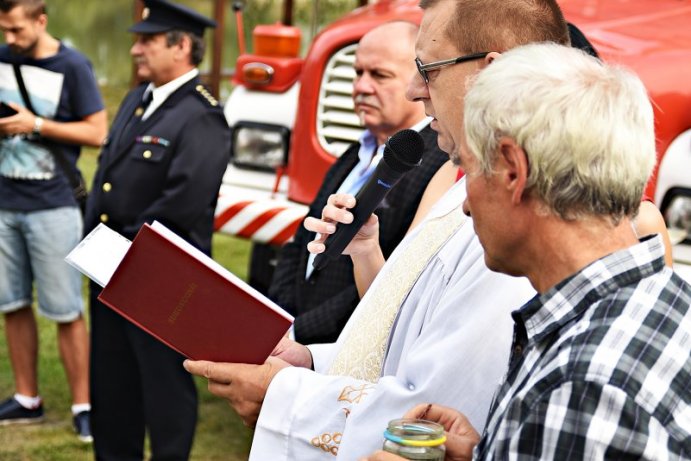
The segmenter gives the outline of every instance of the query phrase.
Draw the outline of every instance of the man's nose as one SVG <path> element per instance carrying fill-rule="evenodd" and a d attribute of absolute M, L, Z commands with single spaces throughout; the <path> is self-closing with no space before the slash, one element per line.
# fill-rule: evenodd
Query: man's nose
<path fill-rule="evenodd" d="M 135 42 L 130 49 L 130 54 L 131 56 L 135 56 L 141 54 L 141 51 L 140 46 L 138 42 Z"/>
<path fill-rule="evenodd" d="M 427 84 L 424 81 L 421 75 L 417 71 L 413 76 L 409 82 L 407 87 L 405 97 L 410 101 L 417 101 L 430 98 Z"/>
<path fill-rule="evenodd" d="M 470 217 L 471 215 L 470 209 L 468 203 L 468 199 L 466 198 L 463 203 L 462 208 L 463 211 L 466 216 Z"/>
<path fill-rule="evenodd" d="M 15 43 L 16 42 L 16 38 L 15 34 L 7 32 L 6 32 L 2 35 L 4 35 L 4 40 L 7 45 L 11 45 Z"/>
<path fill-rule="evenodd" d="M 353 88 L 354 94 L 372 94 L 374 91 L 371 78 L 370 78 L 365 74 L 360 75 L 362 76 L 357 77 L 354 82 L 354 86 Z"/>

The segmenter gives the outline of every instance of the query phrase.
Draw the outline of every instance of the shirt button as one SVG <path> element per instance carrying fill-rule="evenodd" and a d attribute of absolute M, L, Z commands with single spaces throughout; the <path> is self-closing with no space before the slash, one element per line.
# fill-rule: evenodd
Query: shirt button
<path fill-rule="evenodd" d="M 523 347 L 520 345 L 515 345 L 514 347 L 514 351 L 513 351 L 515 355 L 521 355 L 523 351 Z"/>
<path fill-rule="evenodd" d="M 143 155 L 144 158 L 148 159 L 152 157 L 152 152 L 149 150 L 145 150 L 147 151 L 144 151 L 142 155 Z"/>
<path fill-rule="evenodd" d="M 102 223 L 106 223 L 108 221 L 109 217 L 106 213 L 100 215 L 100 220 Z"/>
<path fill-rule="evenodd" d="M 102 189 L 105 192 L 109 192 L 112 188 L 112 184 L 108 182 L 107 182 L 103 184 Z"/>

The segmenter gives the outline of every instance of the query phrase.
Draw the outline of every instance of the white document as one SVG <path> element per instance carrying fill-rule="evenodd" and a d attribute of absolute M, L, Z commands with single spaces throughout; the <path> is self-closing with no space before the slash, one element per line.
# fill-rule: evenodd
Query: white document
<path fill-rule="evenodd" d="M 65 258 L 67 262 L 96 283 L 103 287 L 107 284 L 130 247 L 131 242 L 120 234 L 114 231 L 105 225 L 101 223 L 88 234 Z"/>

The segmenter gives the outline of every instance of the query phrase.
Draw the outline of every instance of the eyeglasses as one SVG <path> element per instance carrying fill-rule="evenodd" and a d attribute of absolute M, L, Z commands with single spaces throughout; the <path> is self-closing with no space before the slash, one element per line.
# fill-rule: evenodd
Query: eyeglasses
<path fill-rule="evenodd" d="M 428 71 L 438 69 L 443 67 L 457 64 L 486 57 L 490 52 L 477 52 L 460 57 L 423 64 L 418 57 L 414 59 L 419 73 L 426 84 L 429 84 L 429 80 Z"/>

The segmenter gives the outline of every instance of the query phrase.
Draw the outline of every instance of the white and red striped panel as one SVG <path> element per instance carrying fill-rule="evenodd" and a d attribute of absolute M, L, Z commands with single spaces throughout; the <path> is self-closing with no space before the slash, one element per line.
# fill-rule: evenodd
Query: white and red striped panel
<path fill-rule="evenodd" d="M 263 194 L 253 197 L 248 197 L 247 190 L 222 187 L 219 196 L 215 214 L 215 230 L 224 233 L 249 239 L 256 242 L 277 245 L 282 245 L 291 239 L 304 218 L 308 210 L 307 206 L 286 200 L 267 197 Z"/>

